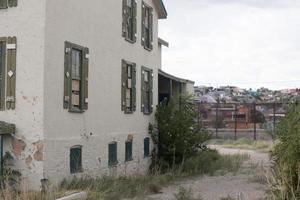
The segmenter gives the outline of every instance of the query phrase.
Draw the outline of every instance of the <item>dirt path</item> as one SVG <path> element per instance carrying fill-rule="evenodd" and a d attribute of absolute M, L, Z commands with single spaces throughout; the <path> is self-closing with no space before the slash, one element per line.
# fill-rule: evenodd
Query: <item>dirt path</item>
<path fill-rule="evenodd" d="M 228 197 L 228 195 L 234 198 L 242 200 L 258 200 L 262 199 L 265 195 L 265 186 L 262 182 L 257 173 L 263 173 L 263 169 L 267 168 L 269 165 L 269 161 L 267 153 L 260 153 L 255 151 L 249 150 L 233 149 L 225 148 L 218 146 L 211 146 L 211 148 L 215 148 L 222 154 L 249 154 L 250 159 L 244 163 L 239 172 L 235 174 L 229 173 L 224 175 L 214 176 L 205 176 L 197 177 L 183 181 L 173 183 L 173 184 L 165 188 L 163 188 L 162 193 L 153 195 L 147 197 L 147 200 L 174 200 L 174 194 L 178 193 L 178 189 L 182 187 L 193 192 L 194 196 L 197 197 L 201 196 L 203 200 L 220 200 L 220 198 Z"/>

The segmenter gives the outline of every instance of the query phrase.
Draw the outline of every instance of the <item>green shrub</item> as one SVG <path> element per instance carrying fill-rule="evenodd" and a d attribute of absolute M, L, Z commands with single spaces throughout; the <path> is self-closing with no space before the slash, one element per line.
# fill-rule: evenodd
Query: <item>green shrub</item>
<path fill-rule="evenodd" d="M 274 163 L 272 170 L 272 174 L 273 176 L 270 182 L 272 198 L 278 200 L 300 200 L 300 105 L 295 105 L 290 107 L 289 111 L 285 118 L 280 121 L 277 127 L 276 135 L 279 140 L 272 155 Z"/>
<path fill-rule="evenodd" d="M 180 164 L 185 160 L 194 155 L 201 149 L 205 149 L 204 142 L 210 139 L 210 135 L 208 131 L 196 123 L 196 113 L 194 107 L 193 98 L 189 96 L 178 96 L 170 99 L 170 101 L 165 101 L 157 106 L 157 110 L 155 115 L 157 123 L 156 125 L 150 125 L 149 129 L 152 136 L 154 142 L 158 145 L 159 150 L 159 154 L 158 161 L 156 158 L 153 162 L 159 162 L 162 166 L 166 166 L 175 167 L 175 165 Z"/>

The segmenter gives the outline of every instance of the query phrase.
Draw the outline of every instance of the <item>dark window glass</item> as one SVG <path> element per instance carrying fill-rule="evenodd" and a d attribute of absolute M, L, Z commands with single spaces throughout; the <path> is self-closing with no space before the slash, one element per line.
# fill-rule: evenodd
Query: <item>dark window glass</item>
<path fill-rule="evenodd" d="M 70 154 L 70 171 L 72 174 L 75 173 L 82 172 L 82 148 L 80 147 L 73 147 L 72 149 L 71 147 Z"/>
<path fill-rule="evenodd" d="M 109 145 L 109 159 L 108 163 L 110 166 L 115 165 L 118 163 L 117 156 L 117 143 L 115 142 L 111 143 Z"/>
<path fill-rule="evenodd" d="M 126 141 L 125 146 L 125 161 L 131 161 L 133 159 L 132 156 L 132 140 L 128 140 L 130 141 Z"/>

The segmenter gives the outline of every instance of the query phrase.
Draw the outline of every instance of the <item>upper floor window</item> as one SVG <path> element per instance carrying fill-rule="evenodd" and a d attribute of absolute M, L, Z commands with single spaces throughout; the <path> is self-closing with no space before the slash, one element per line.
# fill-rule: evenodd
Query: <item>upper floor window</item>
<path fill-rule="evenodd" d="M 136 0 L 123 0 L 123 11 L 122 18 L 123 16 L 122 34 L 124 38 L 130 42 L 136 42 L 137 24 L 137 18 L 136 20 L 137 14 L 137 5 Z"/>
<path fill-rule="evenodd" d="M 153 48 L 153 9 L 144 2 L 142 4 L 142 46 L 144 46 L 144 48 L 148 50 L 152 50 Z"/>
<path fill-rule="evenodd" d="M 89 52 L 88 48 L 83 47 L 66 41 L 65 46 L 65 71 L 64 78 L 65 76 L 64 99 L 64 108 L 69 110 L 71 112 L 81 112 L 87 109 L 88 105 L 88 68 Z"/>
<path fill-rule="evenodd" d="M 18 0 L 0 0 L 0 9 L 7 9 L 9 7 L 16 7 L 17 6 Z"/>
<path fill-rule="evenodd" d="M 145 67 L 142 67 L 141 82 L 141 90 L 142 88 L 141 95 L 142 104 L 141 107 L 141 111 L 145 114 L 151 114 L 153 110 L 153 70 Z"/>
<path fill-rule="evenodd" d="M 123 111 L 127 114 L 133 113 L 136 109 L 136 64 L 123 60 L 122 61 L 122 98 L 121 102 L 122 111 Z"/>
<path fill-rule="evenodd" d="M 16 51 L 17 47 L 16 43 L 17 41 L 16 37 L 3 37 L 1 38 L 0 39 L 0 110 L 9 109 L 15 109 L 16 97 L 15 98 L 16 88 Z"/>

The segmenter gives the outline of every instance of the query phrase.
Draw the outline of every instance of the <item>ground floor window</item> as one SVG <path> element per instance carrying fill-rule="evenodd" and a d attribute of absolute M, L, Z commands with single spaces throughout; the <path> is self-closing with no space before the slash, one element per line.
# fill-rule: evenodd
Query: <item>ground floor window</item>
<path fill-rule="evenodd" d="M 125 142 L 125 161 L 129 161 L 133 160 L 132 153 L 132 144 L 133 144 L 132 140 L 129 140 Z"/>
<path fill-rule="evenodd" d="M 84 171 L 82 169 L 82 147 L 80 146 L 75 146 L 70 149 L 70 170 L 71 174 L 72 174 Z"/>
<path fill-rule="evenodd" d="M 144 140 L 144 157 L 148 157 L 150 154 L 150 138 L 148 137 L 147 136 Z"/>
<path fill-rule="evenodd" d="M 117 142 L 113 142 L 109 144 L 109 150 L 108 155 L 109 153 L 108 157 L 109 159 L 108 161 L 108 165 L 111 166 L 116 165 L 118 163 L 117 156 Z"/>

